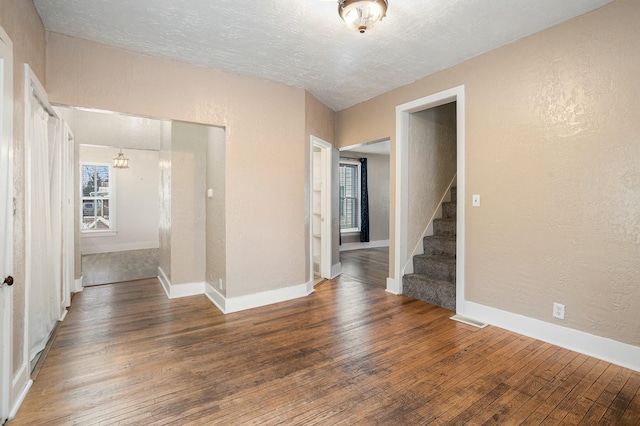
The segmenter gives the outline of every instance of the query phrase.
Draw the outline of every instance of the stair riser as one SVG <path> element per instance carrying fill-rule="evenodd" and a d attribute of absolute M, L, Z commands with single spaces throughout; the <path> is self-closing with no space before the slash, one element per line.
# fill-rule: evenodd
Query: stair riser
<path fill-rule="evenodd" d="M 452 236 L 456 235 L 456 221 L 448 221 L 437 219 L 435 219 L 433 223 L 434 231 L 434 235 L 445 236 Z"/>
<path fill-rule="evenodd" d="M 414 273 L 426 276 L 433 279 L 446 281 L 455 282 L 456 278 L 456 268 L 454 264 L 432 260 L 426 260 L 416 256 L 413 261 L 414 267 Z"/>
<path fill-rule="evenodd" d="M 456 286 L 452 283 L 435 283 L 421 278 L 414 275 L 405 275 L 403 278 L 403 294 L 410 297 L 425 301 L 429 303 L 455 311 L 456 307 Z"/>
<path fill-rule="evenodd" d="M 454 203 L 446 202 L 442 204 L 443 213 L 443 217 L 446 218 L 456 218 L 457 204 L 458 203 Z"/>
<path fill-rule="evenodd" d="M 423 240 L 424 254 L 431 255 L 440 255 L 447 256 L 452 258 L 456 257 L 456 240 L 447 240 L 435 239 L 431 237 L 425 237 Z"/>

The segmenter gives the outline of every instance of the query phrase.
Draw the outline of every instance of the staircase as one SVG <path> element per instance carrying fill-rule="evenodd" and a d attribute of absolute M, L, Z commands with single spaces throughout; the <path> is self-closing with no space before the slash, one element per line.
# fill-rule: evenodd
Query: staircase
<path fill-rule="evenodd" d="M 453 186 L 450 190 L 451 201 L 442 203 L 443 218 L 434 219 L 433 226 L 433 236 L 427 236 L 423 238 L 424 254 L 413 256 L 414 274 L 403 275 L 403 294 L 410 297 L 421 300 L 455 311 L 456 307 L 456 232 L 457 188 Z"/>

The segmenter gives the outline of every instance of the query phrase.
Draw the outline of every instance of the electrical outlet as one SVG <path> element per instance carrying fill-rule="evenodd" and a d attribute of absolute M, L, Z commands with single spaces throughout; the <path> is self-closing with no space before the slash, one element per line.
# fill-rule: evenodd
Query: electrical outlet
<path fill-rule="evenodd" d="M 564 320 L 565 314 L 565 305 L 558 303 L 554 303 L 553 306 L 553 316 L 560 319 Z"/>
<path fill-rule="evenodd" d="M 222 278 L 219 278 L 219 288 L 222 292 L 223 288 L 223 282 Z"/>

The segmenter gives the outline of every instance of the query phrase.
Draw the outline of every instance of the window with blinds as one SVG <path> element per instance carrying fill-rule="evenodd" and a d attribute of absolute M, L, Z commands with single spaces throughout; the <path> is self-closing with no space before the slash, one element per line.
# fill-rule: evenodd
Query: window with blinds
<path fill-rule="evenodd" d="M 111 201 L 114 196 L 111 183 L 111 169 L 109 165 L 101 164 L 82 164 L 81 169 L 81 229 L 83 232 L 98 231 L 107 231 L 113 229 L 113 214 Z"/>
<path fill-rule="evenodd" d="M 340 205 L 340 226 L 341 232 L 355 232 L 360 230 L 360 213 L 360 164 L 340 163 L 339 175 Z"/>

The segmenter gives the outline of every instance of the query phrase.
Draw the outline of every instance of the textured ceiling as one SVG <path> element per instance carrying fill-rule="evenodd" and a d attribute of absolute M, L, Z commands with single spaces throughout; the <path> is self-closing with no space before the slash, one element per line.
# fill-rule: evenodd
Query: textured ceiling
<path fill-rule="evenodd" d="M 325 104 L 337 111 L 418 79 L 606 4 L 612 0 L 389 0 L 388 17 L 364 35 L 348 29 L 337 15 L 337 1 L 315 0 L 33 0 L 47 30 L 157 56 L 162 56 L 233 73 L 263 78 L 307 89 Z"/>

